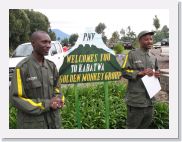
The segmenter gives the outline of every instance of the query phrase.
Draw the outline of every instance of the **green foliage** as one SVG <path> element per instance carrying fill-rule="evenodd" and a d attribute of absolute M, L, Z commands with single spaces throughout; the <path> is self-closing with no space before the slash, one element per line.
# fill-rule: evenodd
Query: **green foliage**
<path fill-rule="evenodd" d="M 71 36 L 70 34 L 69 41 L 70 44 L 72 45 L 70 46 L 74 46 L 78 38 L 78 34 L 72 34 Z"/>
<path fill-rule="evenodd" d="M 105 116 L 105 108 L 104 87 L 104 83 L 97 83 L 85 83 L 77 85 L 77 91 L 79 96 L 80 106 L 80 111 L 81 129 L 106 129 Z M 126 84 L 121 81 L 114 82 L 110 82 L 109 85 L 109 129 L 126 129 L 126 105 L 124 101 L 124 95 L 126 91 Z M 60 110 L 62 119 L 62 128 L 67 129 L 73 129 L 77 128 L 76 107 L 75 102 L 74 85 L 63 85 L 62 91 L 65 96 L 65 107 Z M 152 129 L 169 129 L 169 108 L 167 103 L 161 102 L 156 102 L 154 105 L 154 118 L 151 126 L 149 127 Z M 9 113 L 10 111 L 9 120 L 9 128 L 16 128 L 16 109 L 10 105 Z"/>
<path fill-rule="evenodd" d="M 43 14 L 39 12 L 36 12 L 32 10 L 24 9 L 10 9 L 9 12 L 9 48 L 11 51 L 15 49 L 18 45 L 27 42 L 29 42 L 29 38 L 30 36 L 34 31 L 41 30 L 48 32 L 48 33 L 53 41 L 54 40 L 56 39 L 55 34 L 51 31 L 49 31 L 50 25 L 48 18 Z"/>
<path fill-rule="evenodd" d="M 158 17 L 157 16 L 156 14 L 154 19 L 153 17 L 153 24 L 157 31 L 160 27 L 160 21 Z"/>
<path fill-rule="evenodd" d="M 104 30 L 106 29 L 106 25 L 103 23 L 99 23 L 95 28 L 95 32 L 99 34 L 102 34 L 102 39 L 105 44 L 107 44 L 107 36 L 105 34 Z"/>
<path fill-rule="evenodd" d="M 122 28 L 120 32 L 121 36 L 121 41 L 129 41 L 133 43 L 133 42 L 136 38 L 136 33 L 133 31 L 132 31 L 130 26 L 129 25 L 125 31 L 123 28 Z"/>
<path fill-rule="evenodd" d="M 113 48 L 116 54 L 119 54 L 123 53 L 124 49 L 124 47 L 121 43 L 117 43 L 114 47 L 115 48 Z"/>
<path fill-rule="evenodd" d="M 16 124 L 16 122 L 17 118 L 16 120 L 17 113 L 17 109 L 10 104 L 9 109 L 9 115 L 10 113 L 9 118 L 9 128 L 11 129 L 15 129 L 16 127 L 17 122 Z"/>
<path fill-rule="evenodd" d="M 109 39 L 108 46 L 111 48 L 113 48 L 116 43 L 117 45 L 117 43 L 119 40 L 119 36 L 120 36 L 118 32 L 116 31 L 112 33 L 112 37 Z"/>
<path fill-rule="evenodd" d="M 52 41 L 55 41 L 56 40 L 56 36 L 54 32 L 51 30 L 50 29 L 48 33 Z"/>
<path fill-rule="evenodd" d="M 163 38 L 169 38 L 169 27 L 168 29 L 167 25 L 164 25 L 162 29 L 161 30 L 162 34 L 163 32 Z"/>
<path fill-rule="evenodd" d="M 102 39 L 105 44 L 107 44 L 107 37 L 104 35 L 102 35 Z"/>
<path fill-rule="evenodd" d="M 77 89 L 77 92 L 79 92 L 80 109 L 81 127 L 83 129 L 101 129 L 105 128 L 105 116 L 104 87 L 103 83 L 93 83 L 92 85 L 88 85 L 87 83 L 83 84 L 80 84 Z M 124 84 L 115 82 L 116 83 L 109 83 L 109 104 L 110 113 L 109 118 L 110 116 L 109 124 L 110 122 L 110 128 L 124 128 L 126 117 L 126 107 L 124 101 L 123 103 L 123 98 L 125 93 L 126 87 Z M 65 105 L 61 112 L 62 119 L 62 123 L 64 128 L 77 128 L 76 117 L 76 109 L 75 102 L 74 87 L 72 86 L 67 86 L 62 89 L 63 93 L 65 96 Z"/>
<path fill-rule="evenodd" d="M 164 26 L 163 26 L 162 30 L 155 31 L 154 39 L 154 43 L 159 42 L 163 39 L 168 38 L 169 38 L 169 29 L 166 25 Z"/>
<path fill-rule="evenodd" d="M 169 104 L 165 102 L 155 102 L 154 107 L 154 114 L 153 121 L 150 127 L 154 129 L 169 129 Z"/>
<path fill-rule="evenodd" d="M 63 38 L 65 39 L 61 40 L 61 43 L 62 45 L 67 44 L 68 46 L 69 42 L 69 39 L 67 38 Z"/>
<path fill-rule="evenodd" d="M 28 35 L 30 32 L 30 21 L 25 12 L 23 11 L 25 10 L 14 9 L 10 9 L 9 12 L 9 42 L 10 48 L 14 50 L 17 46 L 18 45 L 24 42 L 24 41 L 28 41 L 29 40 L 29 36 Z"/>
<path fill-rule="evenodd" d="M 97 32 L 95 33 L 102 34 L 106 28 L 106 25 L 103 23 L 99 23 L 97 27 L 96 25 L 95 32 Z"/>
<path fill-rule="evenodd" d="M 42 13 L 31 10 L 24 10 L 26 13 L 30 21 L 30 30 L 32 34 L 34 32 L 40 30 L 48 32 L 49 27 L 50 29 L 50 24 L 48 18 L 43 14 Z"/>

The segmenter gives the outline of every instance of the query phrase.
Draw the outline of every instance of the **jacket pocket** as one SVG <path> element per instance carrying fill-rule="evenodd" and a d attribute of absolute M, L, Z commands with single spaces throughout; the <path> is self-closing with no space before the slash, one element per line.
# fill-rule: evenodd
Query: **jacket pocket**
<path fill-rule="evenodd" d="M 45 128 L 45 123 L 44 118 L 41 114 L 40 116 L 36 116 L 24 115 L 23 124 L 23 128 L 26 129 L 41 129 Z"/>
<path fill-rule="evenodd" d="M 28 81 L 27 84 L 27 94 L 26 94 L 28 98 L 33 99 L 42 98 L 43 97 L 41 92 L 42 88 L 42 85 L 40 81 L 38 80 L 34 80 L 32 81 Z"/>
<path fill-rule="evenodd" d="M 145 93 L 143 92 L 129 92 L 126 97 L 126 100 L 131 103 L 133 103 L 142 104 L 146 102 L 146 100 Z"/>
<path fill-rule="evenodd" d="M 27 84 L 27 89 L 31 89 L 38 88 L 42 86 L 40 81 L 38 80 L 34 80 L 32 81 L 28 81 Z"/>

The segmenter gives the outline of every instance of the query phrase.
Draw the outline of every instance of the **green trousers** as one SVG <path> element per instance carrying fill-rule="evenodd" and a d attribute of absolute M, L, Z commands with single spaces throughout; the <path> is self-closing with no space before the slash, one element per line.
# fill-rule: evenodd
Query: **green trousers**
<path fill-rule="evenodd" d="M 137 107 L 129 106 L 128 104 L 127 109 L 127 122 L 126 122 L 128 130 L 129 129 L 147 129 L 150 125 L 152 121 L 153 113 L 153 106 L 145 107 Z"/>

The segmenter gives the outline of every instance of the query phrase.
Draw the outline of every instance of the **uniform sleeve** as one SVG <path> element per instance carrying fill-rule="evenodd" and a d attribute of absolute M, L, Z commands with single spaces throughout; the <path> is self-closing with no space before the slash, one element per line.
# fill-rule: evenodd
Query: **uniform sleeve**
<path fill-rule="evenodd" d="M 54 95 L 61 98 L 64 103 L 64 96 L 61 91 L 61 85 L 59 81 L 59 76 L 56 66 L 54 66 Z"/>
<path fill-rule="evenodd" d="M 24 72 L 20 69 L 22 68 L 16 68 L 16 69 L 13 76 L 10 89 L 10 101 L 12 104 L 13 105 L 20 110 L 29 114 L 36 115 L 38 115 L 44 112 L 49 110 L 50 108 L 49 103 L 50 105 L 50 100 L 46 99 L 32 99 L 27 97 L 27 93 L 26 95 L 24 88 L 25 90 L 24 84 L 26 83 L 23 77 L 24 76 Z"/>
<path fill-rule="evenodd" d="M 130 51 L 126 56 L 122 65 L 122 76 L 127 79 L 136 79 L 137 78 L 137 74 L 140 72 L 138 70 L 134 69 L 133 61 L 132 52 Z"/>

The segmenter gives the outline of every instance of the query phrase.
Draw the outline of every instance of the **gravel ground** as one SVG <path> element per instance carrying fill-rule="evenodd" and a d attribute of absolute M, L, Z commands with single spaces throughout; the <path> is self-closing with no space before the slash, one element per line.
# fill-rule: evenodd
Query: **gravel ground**
<path fill-rule="evenodd" d="M 151 49 L 151 52 L 157 57 L 159 64 L 159 65 L 161 69 L 169 69 L 169 57 L 165 56 L 161 57 L 163 56 L 160 56 L 160 49 Z"/>
<path fill-rule="evenodd" d="M 154 96 L 154 97 L 156 100 L 157 101 L 165 102 L 169 102 L 169 94 L 168 93 L 164 91 L 160 91 L 159 93 Z"/>
<path fill-rule="evenodd" d="M 151 49 L 151 51 L 157 58 L 159 63 L 160 69 L 169 69 L 169 57 L 163 56 L 165 57 L 161 57 L 160 54 L 160 49 Z M 155 97 L 156 101 L 160 101 L 169 102 L 169 93 L 164 91 L 160 91 L 159 93 L 155 95 Z"/>

